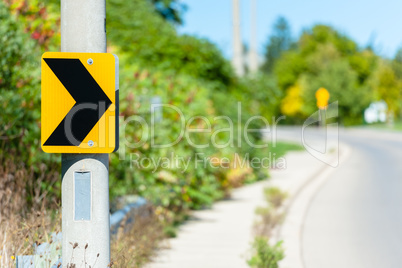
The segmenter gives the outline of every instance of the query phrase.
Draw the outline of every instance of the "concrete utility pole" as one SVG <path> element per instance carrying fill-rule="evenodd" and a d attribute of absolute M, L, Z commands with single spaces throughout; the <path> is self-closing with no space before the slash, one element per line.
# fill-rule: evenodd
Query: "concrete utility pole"
<path fill-rule="evenodd" d="M 110 262 L 109 185 L 109 154 L 62 154 L 62 230 L 63 234 L 62 253 L 63 268 L 74 263 L 78 267 L 95 267 L 107 267 Z M 106 17 L 105 0 L 61 0 L 61 52 L 89 52 L 106 53 Z"/>
<path fill-rule="evenodd" d="M 256 73 L 258 70 L 259 66 L 258 51 L 257 53 L 258 48 L 257 41 L 257 0 L 250 0 L 251 2 L 251 18 L 250 16 L 251 22 L 251 27 L 250 31 L 251 35 L 250 38 L 250 42 L 249 61 L 249 71 L 252 73 Z"/>
<path fill-rule="evenodd" d="M 242 76 L 244 75 L 244 70 L 243 51 L 243 47 L 241 37 L 240 16 L 240 5 L 239 0 L 233 0 L 233 53 L 232 64 L 237 74 L 237 75 Z"/>

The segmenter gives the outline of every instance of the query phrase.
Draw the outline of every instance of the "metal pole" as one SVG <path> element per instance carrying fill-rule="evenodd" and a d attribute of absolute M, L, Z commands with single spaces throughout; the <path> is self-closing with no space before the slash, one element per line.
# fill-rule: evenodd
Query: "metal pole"
<path fill-rule="evenodd" d="M 62 154 L 62 230 L 63 234 L 62 253 L 63 268 L 74 264 L 78 267 L 107 267 L 110 262 L 109 185 L 109 154 Z M 61 52 L 97 52 L 102 53 L 106 52 L 106 31 L 105 27 L 106 17 L 105 0 L 61 0 Z"/>
<path fill-rule="evenodd" d="M 233 55 L 232 64 L 237 74 L 237 75 L 242 76 L 244 75 L 244 70 L 243 53 L 243 49 L 241 37 L 240 16 L 240 7 L 239 0 L 233 0 Z"/>
<path fill-rule="evenodd" d="M 325 108 L 321 109 L 323 108 L 319 108 L 319 127 L 325 127 L 326 125 L 326 110 Z"/>
<path fill-rule="evenodd" d="M 251 32 L 250 30 L 251 35 L 250 42 L 249 63 L 249 69 L 251 73 L 254 73 L 258 71 L 259 64 L 258 63 L 258 54 L 257 49 L 258 51 L 257 44 L 257 0 L 251 0 L 251 19 L 250 17 L 251 23 Z"/>

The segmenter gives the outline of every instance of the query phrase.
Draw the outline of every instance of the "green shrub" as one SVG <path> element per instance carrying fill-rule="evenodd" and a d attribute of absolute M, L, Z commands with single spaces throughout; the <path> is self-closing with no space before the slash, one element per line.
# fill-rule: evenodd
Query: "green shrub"
<path fill-rule="evenodd" d="M 150 199 L 154 203 L 174 210 L 191 208 L 196 209 L 211 205 L 214 200 L 224 197 L 230 188 L 239 186 L 245 181 L 254 178 L 253 170 L 235 169 L 230 166 L 226 168 L 219 168 L 212 165 L 207 161 L 206 167 L 201 163 L 196 164 L 194 160 L 201 153 L 203 158 L 213 157 L 233 159 L 235 154 L 241 152 L 243 148 L 232 147 L 228 146 L 222 149 L 213 147 L 210 141 L 214 133 L 197 133 L 189 134 L 193 143 L 198 144 L 210 144 L 205 148 L 196 148 L 183 139 L 175 145 L 168 148 L 156 148 L 150 143 L 152 138 L 156 144 L 166 144 L 172 142 L 180 135 L 181 123 L 179 114 L 171 108 L 162 109 L 162 120 L 152 123 L 150 109 L 150 98 L 157 96 L 161 99 L 161 103 L 175 106 L 182 112 L 186 121 L 193 116 L 202 116 L 211 122 L 212 131 L 230 126 L 222 120 L 215 120 L 215 116 L 220 115 L 215 111 L 216 103 L 210 100 L 209 96 L 211 90 L 206 83 L 185 75 L 170 76 L 162 72 L 141 71 L 136 67 L 124 69 L 121 75 L 121 109 L 122 121 L 135 117 L 142 117 L 150 128 L 143 128 L 140 124 L 133 122 L 124 125 L 121 129 L 121 142 L 119 152 L 111 156 L 111 197 L 131 193 L 135 193 Z M 188 167 L 170 165 L 164 168 L 153 163 L 146 167 L 137 165 L 138 159 L 149 158 L 153 159 L 170 158 L 173 153 L 188 162 Z M 214 138 L 218 144 L 224 144 L 228 142 L 230 137 L 228 133 L 222 132 Z M 207 127 L 205 121 L 196 119 L 189 127 L 202 128 Z M 128 144 L 140 141 L 142 137 L 148 137 L 144 143 L 136 148 L 129 148 Z M 153 124 L 156 131 L 149 131 Z"/>
<path fill-rule="evenodd" d="M 256 237 L 253 243 L 253 255 L 248 262 L 249 266 L 253 268 L 279 268 L 278 262 L 284 258 L 284 255 L 282 247 L 282 242 L 279 242 L 272 246 L 269 243 L 268 239 L 263 237 Z"/>
<path fill-rule="evenodd" d="M 287 198 L 288 194 L 280 189 L 276 187 L 271 187 L 269 188 L 265 188 L 264 191 L 266 202 L 272 206 L 277 209 L 278 208 L 282 205 L 285 199 Z"/>

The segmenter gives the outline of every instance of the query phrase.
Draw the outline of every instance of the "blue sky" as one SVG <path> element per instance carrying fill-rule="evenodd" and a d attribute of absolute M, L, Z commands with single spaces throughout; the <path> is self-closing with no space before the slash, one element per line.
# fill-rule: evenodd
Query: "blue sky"
<path fill-rule="evenodd" d="M 278 16 L 284 16 L 290 23 L 294 37 L 298 37 L 303 28 L 309 27 L 317 23 L 329 24 L 354 39 L 359 45 L 364 46 L 373 38 L 376 50 L 382 56 L 393 57 L 397 49 L 402 46 L 402 1 L 392 0 L 278 0 L 257 0 L 258 10 L 258 38 L 259 52 L 264 53 L 264 46 L 271 31 L 272 25 Z M 184 16 L 184 26 L 179 27 L 179 32 L 207 38 L 219 46 L 226 57 L 230 57 L 232 53 L 232 0 L 180 0 L 189 7 Z M 249 41 L 250 15 L 250 0 L 241 0 L 241 15 L 242 37 L 245 42 Z"/>

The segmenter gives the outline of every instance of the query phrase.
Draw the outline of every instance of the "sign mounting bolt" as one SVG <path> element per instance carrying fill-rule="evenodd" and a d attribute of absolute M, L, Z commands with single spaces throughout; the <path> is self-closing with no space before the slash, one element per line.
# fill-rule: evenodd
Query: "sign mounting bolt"
<path fill-rule="evenodd" d="M 92 58 L 89 58 L 87 61 L 88 64 L 91 65 L 93 64 L 93 62 Z"/>

